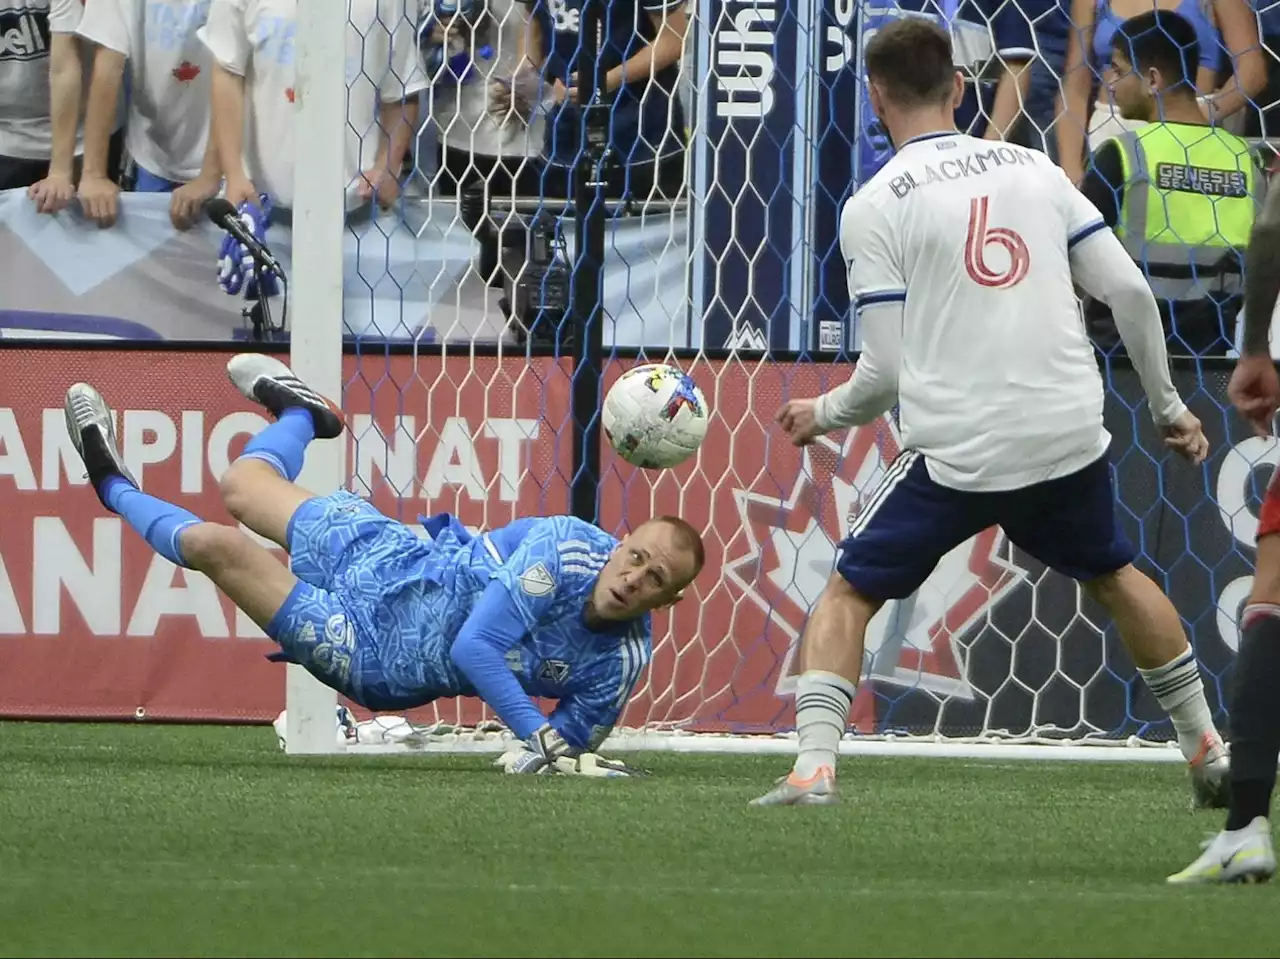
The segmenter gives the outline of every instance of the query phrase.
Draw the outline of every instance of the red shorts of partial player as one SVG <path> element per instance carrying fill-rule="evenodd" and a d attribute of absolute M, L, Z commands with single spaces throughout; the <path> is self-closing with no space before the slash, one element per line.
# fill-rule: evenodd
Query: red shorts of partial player
<path fill-rule="evenodd" d="M 1265 493 L 1259 515 L 1259 522 L 1257 532 L 1257 540 L 1269 534 L 1280 533 L 1280 467 L 1273 474 Z"/>

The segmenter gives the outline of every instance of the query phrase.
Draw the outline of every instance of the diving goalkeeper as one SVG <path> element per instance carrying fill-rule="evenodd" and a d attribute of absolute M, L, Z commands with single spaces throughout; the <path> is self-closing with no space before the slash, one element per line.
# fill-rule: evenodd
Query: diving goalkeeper
<path fill-rule="evenodd" d="M 525 518 L 474 537 L 449 513 L 424 519 L 425 539 L 345 490 L 320 498 L 294 484 L 311 439 L 340 437 L 345 426 L 340 412 L 269 355 L 240 354 L 228 362 L 229 377 L 245 396 L 268 408 L 276 420 L 251 439 L 220 481 L 223 499 L 233 518 L 290 552 L 291 569 L 237 528 L 203 521 L 188 511 L 142 492 L 125 467 L 116 443 L 113 419 L 98 391 L 80 382 L 66 392 L 67 428 L 100 500 L 174 564 L 203 572 L 281 648 L 271 659 L 299 663 L 326 685 L 372 711 L 407 710 L 443 697 L 479 696 L 525 746 L 504 768 L 513 773 L 538 773 L 565 757 L 596 749 L 616 723 L 652 654 L 650 611 L 672 603 L 701 570 L 705 555 L 698 531 L 676 516 L 650 519 L 620 541 L 593 525 L 569 516 Z M 529 697 L 558 700 L 547 717 Z"/>

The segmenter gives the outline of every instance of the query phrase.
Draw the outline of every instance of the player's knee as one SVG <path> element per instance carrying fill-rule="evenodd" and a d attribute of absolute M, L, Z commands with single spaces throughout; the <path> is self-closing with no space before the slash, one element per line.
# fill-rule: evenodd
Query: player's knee
<path fill-rule="evenodd" d="M 250 509 L 254 496 L 254 478 L 262 470 L 272 471 L 270 466 L 258 460 L 250 458 L 243 458 L 235 461 L 225 470 L 219 484 L 219 491 L 225 505 L 233 517 L 242 521 Z"/>
<path fill-rule="evenodd" d="M 1158 586 L 1143 573 L 1130 563 L 1118 569 L 1101 575 L 1082 583 L 1082 587 L 1086 594 L 1109 610 L 1150 590 L 1159 590 Z"/>
<path fill-rule="evenodd" d="M 821 602 L 837 604 L 857 613 L 868 622 L 883 605 L 882 601 L 870 598 L 860 591 L 837 571 L 830 578 L 821 598 Z"/>
<path fill-rule="evenodd" d="M 1082 588 L 1086 594 L 1106 607 L 1112 606 L 1115 600 L 1123 595 L 1124 591 L 1131 586 L 1130 574 L 1142 575 L 1131 564 L 1118 570 L 1103 574 L 1081 584 Z"/>
<path fill-rule="evenodd" d="M 246 547 L 253 545 L 246 535 L 238 529 L 225 525 L 205 522 L 184 529 L 180 534 L 179 545 L 183 556 L 191 566 L 204 572 L 209 573 L 237 564 Z"/>

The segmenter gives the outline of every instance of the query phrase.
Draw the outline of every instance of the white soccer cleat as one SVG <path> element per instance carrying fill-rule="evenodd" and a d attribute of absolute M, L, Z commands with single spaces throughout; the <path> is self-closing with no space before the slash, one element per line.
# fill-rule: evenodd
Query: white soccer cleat
<path fill-rule="evenodd" d="M 101 483 L 112 475 L 119 475 L 136 488 L 138 484 L 126 467 L 120 454 L 112 416 L 102 396 L 91 386 L 85 383 L 75 383 L 67 391 L 64 402 L 64 415 L 69 436 L 86 469 L 87 476 L 101 499 Z"/>
<path fill-rule="evenodd" d="M 834 769 L 823 764 L 810 777 L 801 777 L 793 770 L 789 775 L 778 780 L 774 788 L 764 795 L 750 801 L 750 805 L 761 806 L 788 805 L 835 805 L 838 801 Z"/>
<path fill-rule="evenodd" d="M 1222 742 L 1210 733 L 1204 733 L 1200 751 L 1188 764 L 1193 793 L 1191 805 L 1192 809 L 1219 809 L 1228 807 L 1230 800 L 1230 763 L 1227 751 Z"/>
<path fill-rule="evenodd" d="M 1223 831 L 1206 843 L 1202 855 L 1185 869 L 1168 877 L 1167 883 L 1181 885 L 1223 883 L 1255 883 L 1268 881 L 1275 873 L 1276 863 L 1269 821 L 1263 817 L 1257 817 L 1246 827 L 1233 831 Z"/>
<path fill-rule="evenodd" d="M 268 409 L 277 419 L 287 408 L 296 407 L 307 410 L 312 415 L 316 438 L 325 439 L 339 437 L 345 426 L 342 412 L 336 405 L 305 384 L 283 363 L 271 356 L 259 353 L 242 353 L 235 356 L 227 363 L 227 370 L 231 381 L 244 396 Z"/>

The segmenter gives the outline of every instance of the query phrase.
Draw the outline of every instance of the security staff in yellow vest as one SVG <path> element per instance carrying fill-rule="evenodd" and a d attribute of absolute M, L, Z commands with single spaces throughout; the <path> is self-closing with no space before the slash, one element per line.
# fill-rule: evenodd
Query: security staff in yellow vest
<path fill-rule="evenodd" d="M 1106 80 L 1124 118 L 1147 121 L 1146 125 L 1102 144 L 1081 186 L 1146 275 L 1161 308 L 1171 355 L 1221 355 L 1231 348 L 1242 295 L 1243 257 L 1265 186 L 1247 141 L 1209 123 L 1198 101 L 1194 81 L 1199 55 L 1196 30 L 1185 18 L 1172 11 L 1158 10 L 1128 19 L 1115 32 Z M 1106 304 L 1086 302 L 1086 320 L 1097 347 L 1108 353 L 1122 349 Z"/>

